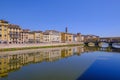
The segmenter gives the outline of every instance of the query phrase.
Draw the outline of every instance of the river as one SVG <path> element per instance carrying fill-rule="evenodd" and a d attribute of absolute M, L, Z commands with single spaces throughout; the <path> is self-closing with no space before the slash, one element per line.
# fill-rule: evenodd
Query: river
<path fill-rule="evenodd" d="M 66 47 L 42 49 L 21 50 L 17 51 L 1 52 L 0 53 L 0 80 L 120 80 L 120 49 L 118 48 L 114 48 L 106 47 L 102 48 L 96 47 L 86 47 L 77 46 L 73 47 Z"/>

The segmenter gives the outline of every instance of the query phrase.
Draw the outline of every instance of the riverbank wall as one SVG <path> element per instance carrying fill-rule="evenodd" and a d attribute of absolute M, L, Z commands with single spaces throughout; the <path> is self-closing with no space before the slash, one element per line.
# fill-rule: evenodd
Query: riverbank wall
<path fill-rule="evenodd" d="M 78 45 L 83 45 L 83 42 L 77 42 L 73 43 L 41 43 L 27 44 L 0 44 L 0 51 L 8 51 L 19 50 L 28 49 L 41 48 L 48 48 L 57 47 L 70 46 L 78 46 L 76 45 L 80 46 Z"/>

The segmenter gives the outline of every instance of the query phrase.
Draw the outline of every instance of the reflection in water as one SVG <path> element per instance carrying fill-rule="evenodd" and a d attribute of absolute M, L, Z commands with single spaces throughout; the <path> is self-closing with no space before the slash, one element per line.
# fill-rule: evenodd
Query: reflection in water
<path fill-rule="evenodd" d="M 43 49 L 30 50 L 16 51 L 6 52 L 0 53 L 0 77 L 3 77 L 4 78 L 8 76 L 10 72 L 18 71 L 20 69 L 24 66 L 28 65 L 29 64 L 39 63 L 46 62 L 54 62 L 59 60 L 62 59 L 75 55 L 76 55 L 80 56 L 82 53 L 89 52 L 99 51 L 110 52 L 120 52 L 120 50 L 118 49 L 112 49 L 108 47 L 107 48 L 91 47 L 62 47 L 64 48 L 59 48 Z"/>
<path fill-rule="evenodd" d="M 120 48 L 120 44 L 119 43 L 115 43 L 114 42 L 113 47 L 118 48 Z"/>
<path fill-rule="evenodd" d="M 54 49 L 48 49 L 35 51 L 31 51 L 27 52 L 23 51 L 23 52 L 19 54 L 19 52 L 8 53 L 7 55 L 7 52 L 4 56 L 4 53 L 0 55 L 0 77 L 4 77 L 8 75 L 8 72 L 10 72 L 18 70 L 23 66 L 33 63 L 44 62 L 44 61 L 47 62 L 51 62 L 56 61 L 62 58 L 66 58 L 71 56 L 74 55 L 80 55 L 80 54 L 83 50 L 83 48 L 77 47 L 78 48 L 74 47 L 76 48 L 59 48 L 61 49 L 57 48 L 58 49 L 54 48 L 56 49 L 52 48 Z"/>

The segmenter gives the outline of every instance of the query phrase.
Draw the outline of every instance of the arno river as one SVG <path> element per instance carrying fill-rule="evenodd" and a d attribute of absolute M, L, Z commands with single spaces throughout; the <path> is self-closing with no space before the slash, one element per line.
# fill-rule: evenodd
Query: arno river
<path fill-rule="evenodd" d="M 103 48 L 95 47 L 86 47 L 77 46 L 73 47 L 66 47 L 43 49 L 24 50 L 18 51 L 0 52 L 0 80 L 120 80 L 120 49 L 116 49 L 107 47 Z"/>

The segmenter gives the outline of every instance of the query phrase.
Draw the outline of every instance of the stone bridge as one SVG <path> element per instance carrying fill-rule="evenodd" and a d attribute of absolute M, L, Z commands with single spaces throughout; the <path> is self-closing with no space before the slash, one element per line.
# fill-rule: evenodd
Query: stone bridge
<path fill-rule="evenodd" d="M 115 43 L 120 43 L 120 37 L 101 37 L 99 40 L 99 42 L 103 42 L 110 43 L 110 42 Z"/>
<path fill-rule="evenodd" d="M 120 43 L 120 37 L 102 37 L 100 38 L 96 41 L 92 40 L 88 41 L 90 40 L 84 42 L 86 46 L 87 44 L 87 47 L 89 43 L 94 43 L 95 46 L 99 46 L 100 43 L 105 42 L 103 43 L 108 43 L 111 48 L 112 46 L 112 44 L 115 43 Z"/>

